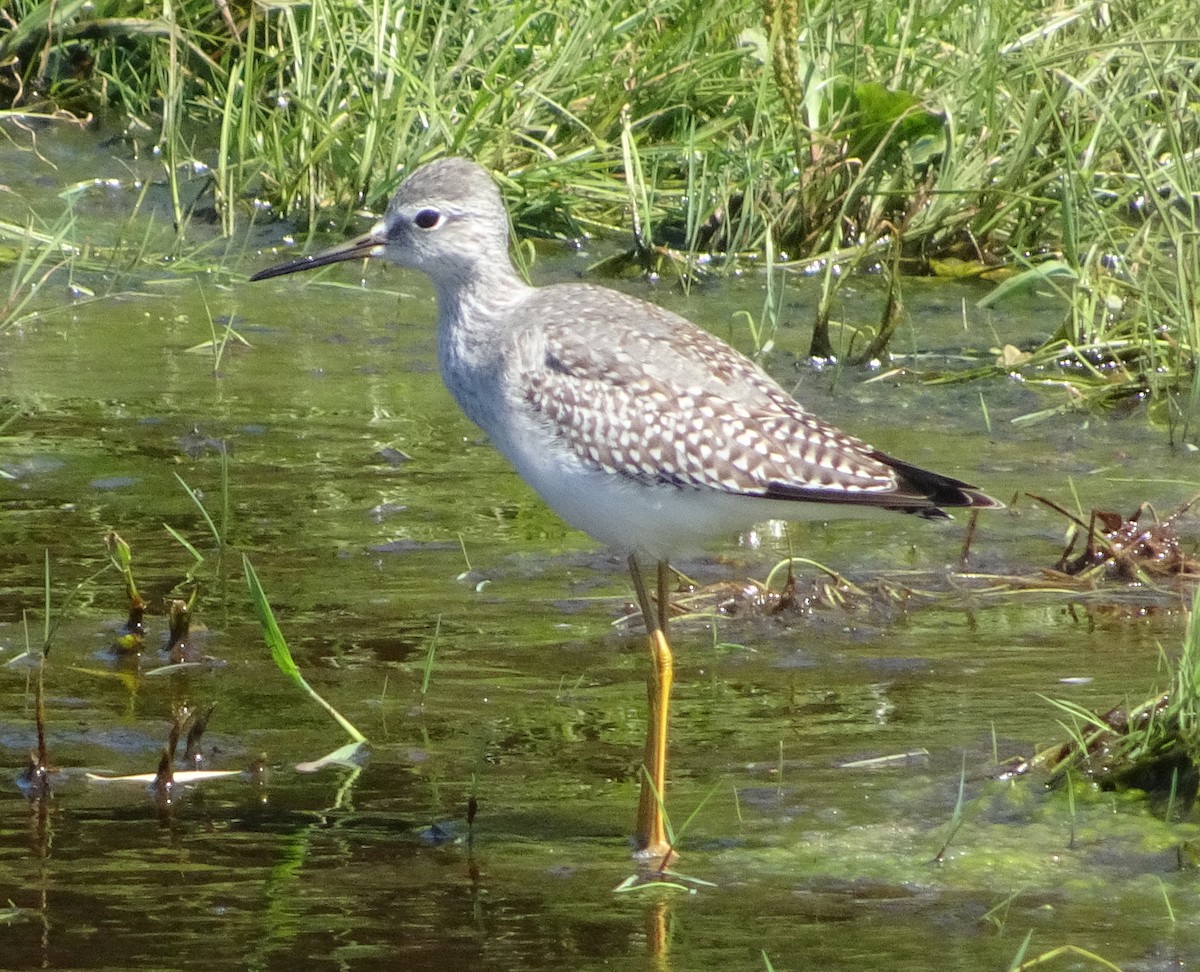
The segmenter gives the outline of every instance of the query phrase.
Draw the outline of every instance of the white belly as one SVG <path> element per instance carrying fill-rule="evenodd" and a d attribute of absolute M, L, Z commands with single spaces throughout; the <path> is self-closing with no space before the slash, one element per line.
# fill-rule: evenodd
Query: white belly
<path fill-rule="evenodd" d="M 715 538 L 728 537 L 768 520 L 824 520 L 851 517 L 871 517 L 882 512 L 872 507 L 762 499 L 706 489 L 665 485 L 649 485 L 587 467 L 558 449 L 545 445 L 540 449 L 521 449 L 512 440 L 492 440 L 520 474 L 558 515 L 571 525 L 625 555 L 632 553 L 648 559 L 665 560 L 705 548 Z"/>

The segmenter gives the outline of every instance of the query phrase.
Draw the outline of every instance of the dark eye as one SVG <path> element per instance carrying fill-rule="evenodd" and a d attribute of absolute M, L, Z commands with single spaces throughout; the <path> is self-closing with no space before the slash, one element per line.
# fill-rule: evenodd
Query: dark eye
<path fill-rule="evenodd" d="M 423 209 L 417 213 L 414 219 L 414 223 L 419 227 L 423 229 L 432 229 L 440 223 L 442 218 L 440 212 L 434 209 Z"/>

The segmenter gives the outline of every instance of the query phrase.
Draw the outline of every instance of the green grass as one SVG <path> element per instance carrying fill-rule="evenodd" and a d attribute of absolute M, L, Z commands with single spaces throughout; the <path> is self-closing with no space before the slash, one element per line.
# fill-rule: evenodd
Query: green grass
<path fill-rule="evenodd" d="M 279 669 L 284 674 L 338 723 L 351 739 L 351 744 L 337 751 L 340 756 L 356 751 L 359 746 L 367 741 L 365 736 L 346 718 L 309 685 L 295 662 L 249 558 L 243 555 L 243 568 L 253 607 L 263 629 L 264 638 Z"/>
<path fill-rule="evenodd" d="M 1191 812 L 1200 764 L 1200 589 L 1193 595 L 1186 633 L 1177 657 L 1164 655 L 1164 665 L 1169 677 L 1169 689 L 1156 692 L 1140 704 L 1115 708 L 1103 716 L 1067 700 L 1048 700 L 1065 717 L 1059 721 L 1067 742 L 1036 754 L 1023 768 L 1044 767 L 1052 769 L 1054 780 L 1066 786 L 1072 807 L 1076 772 L 1105 789 L 1145 791 L 1162 817 L 1169 821 Z"/>
<path fill-rule="evenodd" d="M 153 130 L 181 237 L 192 215 L 179 190 L 180 172 L 198 160 L 210 168 L 212 197 L 226 235 L 234 235 L 264 205 L 315 230 L 362 207 L 378 213 L 403 173 L 435 155 L 469 154 L 500 174 L 519 233 L 563 236 L 632 230 L 638 263 L 684 269 L 729 267 L 769 252 L 773 264 L 823 275 L 812 352 L 864 360 L 882 356 L 903 312 L 901 275 L 956 267 L 1032 269 L 1027 285 L 1057 288 L 1070 308 L 1018 368 L 1028 380 L 1068 380 L 1078 393 L 1064 408 L 1146 400 L 1173 436 L 1190 439 L 1200 394 L 1197 229 L 1200 7 L 1163 0 L 1130 5 L 1055 7 L 1029 0 L 978 8 L 955 3 L 880 4 L 867 0 L 737 0 L 723 5 L 683 0 L 573 0 L 424 4 L 265 1 L 223 12 L 209 0 L 150 0 L 132 17 L 118 1 L 13 0 L 14 29 L 0 39 L 0 58 L 13 59 L 0 93 L 14 111 L 61 106 L 78 111 L 115 107 Z M 890 296 L 875 329 L 846 328 L 835 318 L 838 288 L 859 269 L 886 274 Z"/>
<path fill-rule="evenodd" d="M 632 3 L 620 0 L 421 5 L 265 2 L 246 8 L 236 39 L 209 0 L 147 3 L 142 17 L 111 19 L 120 4 L 57 4 L 27 0 L 13 5 L 22 29 L 0 42 L 0 53 L 15 53 L 29 87 L 39 81 L 66 105 L 104 101 L 152 122 L 168 171 L 199 156 L 214 167 L 218 208 L 236 214 L 248 192 L 266 196 L 284 213 L 314 216 L 329 206 L 381 208 L 402 171 L 436 154 L 466 153 L 517 179 L 518 210 L 530 227 L 627 226 L 631 191 L 644 233 L 674 218 L 697 237 L 696 219 L 735 191 L 745 195 L 727 233 L 733 250 L 761 250 L 772 227 L 782 251 L 806 259 L 885 242 L 900 232 L 913 256 L 918 245 L 950 247 L 966 232 L 979 252 L 1004 259 L 1061 245 L 1070 263 L 1081 264 L 1105 212 L 1161 211 L 1147 190 L 1165 191 L 1176 207 L 1189 187 L 1189 145 L 1195 144 L 1193 47 L 1200 14 L 1163 0 L 1100 24 L 1088 4 L 1046 23 L 1045 4 L 1025 1 L 978 13 L 951 3 L 907 7 L 847 2 Z M 82 46 L 95 59 L 91 74 L 62 79 L 45 74 Z"/>
<path fill-rule="evenodd" d="M 0 265 L 10 266 L 6 293 L 0 293 L 0 332 L 18 328 L 37 315 L 31 306 L 38 291 L 54 273 L 70 265 L 78 252 L 69 242 L 75 227 L 75 217 L 68 208 L 55 224 L 43 231 L 36 228 L 31 217 L 29 222 L 23 226 L 0 221 Z"/>

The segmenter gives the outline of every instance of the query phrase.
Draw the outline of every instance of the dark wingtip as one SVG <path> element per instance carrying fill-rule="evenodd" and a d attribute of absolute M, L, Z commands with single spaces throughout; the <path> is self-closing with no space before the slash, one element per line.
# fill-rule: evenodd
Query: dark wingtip
<path fill-rule="evenodd" d="M 962 493 L 971 501 L 964 505 L 978 509 L 991 509 L 1000 510 L 1006 508 L 1006 504 L 972 487 L 962 487 Z"/>
<path fill-rule="evenodd" d="M 1004 509 L 1005 504 L 981 491 L 971 484 L 912 465 L 881 453 L 877 453 L 872 456 L 887 465 L 897 473 L 901 481 L 903 491 L 924 495 L 935 508 L 949 507 L 953 508 Z"/>

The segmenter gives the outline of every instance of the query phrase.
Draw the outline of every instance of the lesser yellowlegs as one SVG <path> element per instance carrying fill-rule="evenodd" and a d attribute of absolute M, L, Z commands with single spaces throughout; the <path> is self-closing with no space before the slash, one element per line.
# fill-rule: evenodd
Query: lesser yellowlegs
<path fill-rule="evenodd" d="M 807 412 L 768 375 L 742 354 L 673 313 L 608 288 L 574 283 L 532 288 L 515 272 L 508 254 L 509 224 L 501 195 L 487 171 L 470 161 L 450 157 L 419 168 L 397 190 L 382 220 L 364 235 L 321 252 L 260 271 L 252 281 L 354 259 L 376 257 L 425 272 L 435 284 L 439 311 L 438 350 L 442 379 L 458 403 L 523 477 L 567 522 L 626 554 L 648 636 L 653 665 L 649 679 L 650 711 L 636 837 L 638 850 L 651 857 L 670 851 L 660 803 L 665 788 L 668 711 L 673 665 L 667 633 L 668 560 L 673 554 L 766 520 L 821 519 L 876 508 L 945 517 L 941 507 L 997 508 L 1001 504 L 965 483 L 900 462 L 839 431 Z M 638 561 L 657 563 L 657 602 L 651 601 Z"/>

